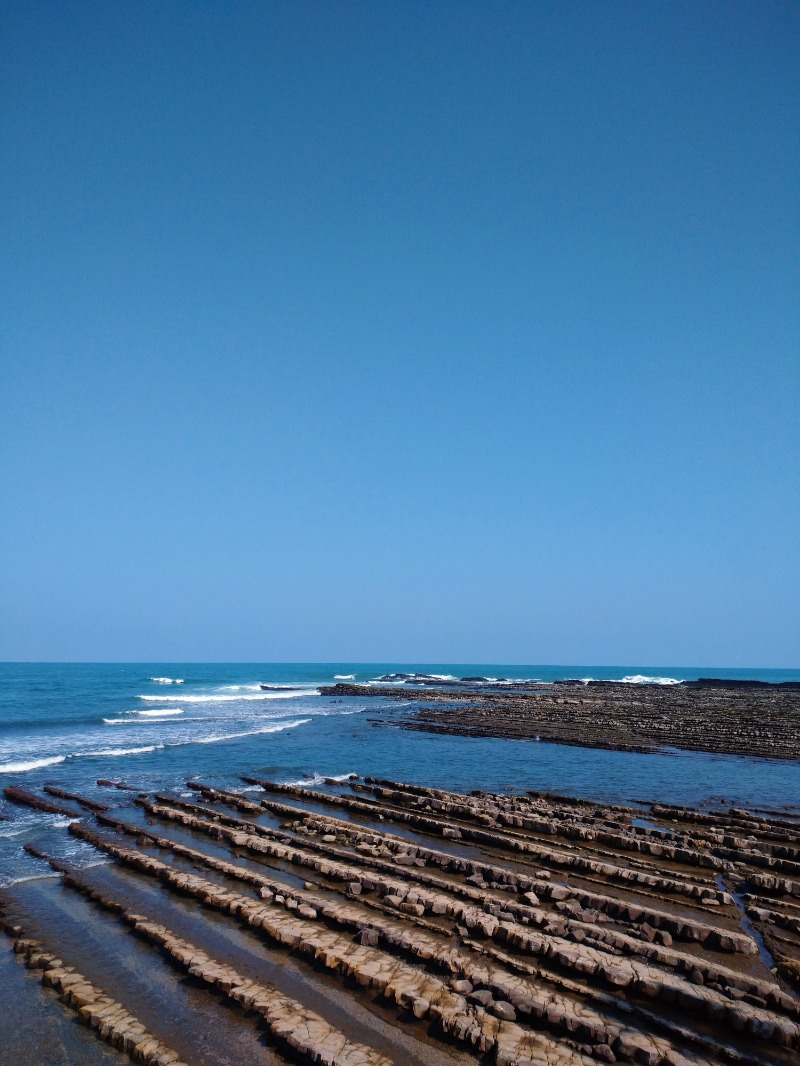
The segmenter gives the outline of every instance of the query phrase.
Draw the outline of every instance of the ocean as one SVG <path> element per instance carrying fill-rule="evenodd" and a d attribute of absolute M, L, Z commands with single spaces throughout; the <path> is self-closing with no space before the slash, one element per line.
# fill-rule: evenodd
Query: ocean
<path fill-rule="evenodd" d="M 48 782 L 108 800 L 108 791 L 96 785 L 97 778 L 119 779 L 142 790 L 182 788 L 189 778 L 243 790 L 240 773 L 314 785 L 327 776 L 374 775 L 460 790 L 541 789 L 610 802 L 645 800 L 701 805 L 725 799 L 743 806 L 779 808 L 800 804 L 800 768 L 797 763 L 669 751 L 658 754 L 637 754 L 533 742 L 434 735 L 398 727 L 420 696 L 413 686 L 415 676 L 555 681 L 567 678 L 638 681 L 664 685 L 707 676 L 775 682 L 800 680 L 800 670 L 723 670 L 712 668 L 466 664 L 196 664 L 42 664 L 0 664 L 0 786 L 15 785 L 35 789 Z M 0 885 L 43 875 L 45 867 L 22 850 L 33 841 L 77 863 L 97 860 L 92 850 L 62 832 L 66 819 L 0 801 Z M 317 687 L 343 680 L 374 684 L 377 690 L 391 678 L 409 688 L 408 701 L 320 696 Z"/>

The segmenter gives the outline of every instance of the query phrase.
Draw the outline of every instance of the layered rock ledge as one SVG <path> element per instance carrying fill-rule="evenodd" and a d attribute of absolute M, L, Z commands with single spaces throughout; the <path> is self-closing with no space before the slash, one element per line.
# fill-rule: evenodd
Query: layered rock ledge
<path fill-rule="evenodd" d="M 164 1020 L 170 1017 L 170 996 L 190 979 L 209 996 L 197 1025 L 259 1026 L 290 1061 L 338 1066 L 470 1066 L 583 1066 L 616 1061 L 644 1066 L 791 1066 L 800 1049 L 800 818 L 727 808 L 716 812 L 656 804 L 634 808 L 544 795 L 463 794 L 370 777 L 315 789 L 248 777 L 246 794 L 199 781 L 186 782 L 191 792 L 122 793 L 119 807 L 53 785 L 47 791 L 84 811 L 62 829 L 98 858 L 81 868 L 29 846 L 29 852 L 62 876 L 55 889 L 77 899 L 88 939 L 101 945 L 104 990 L 77 971 L 75 939 L 42 938 L 22 931 L 47 919 L 30 911 L 39 897 L 21 884 L 1 898 L 17 955 L 44 978 L 96 1033 L 137 1060 L 165 1065 L 188 1057 L 170 1049 L 169 1029 L 140 1022 L 125 1002 L 123 973 L 95 928 L 101 919 L 137 939 L 163 968 Z M 37 807 L 41 796 L 19 790 L 15 802 Z M 371 1017 L 375 1042 L 357 1017 Z M 343 997 L 353 1010 L 334 1008 Z M 277 1061 L 265 1047 L 263 1063 Z"/>
<path fill-rule="evenodd" d="M 530 740 L 628 751 L 649 752 L 667 748 L 767 758 L 800 760 L 800 685 L 733 682 L 705 678 L 697 682 L 663 685 L 604 682 L 564 682 L 556 684 L 471 688 L 464 685 L 450 686 L 444 682 L 422 688 L 339 684 L 321 688 L 321 694 L 336 697 L 381 697 L 392 700 L 419 701 L 415 712 L 391 723 L 406 729 L 445 734 Z"/>

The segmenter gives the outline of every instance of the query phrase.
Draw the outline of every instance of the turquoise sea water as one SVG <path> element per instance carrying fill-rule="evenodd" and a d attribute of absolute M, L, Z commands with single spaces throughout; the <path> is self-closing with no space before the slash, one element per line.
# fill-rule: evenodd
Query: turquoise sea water
<path fill-rule="evenodd" d="M 398 722 L 424 694 L 409 686 L 408 701 L 399 704 L 374 697 L 335 699 L 318 694 L 317 687 L 343 677 L 364 683 L 395 673 L 539 680 L 651 678 L 663 683 L 709 676 L 779 682 L 800 680 L 800 671 L 740 671 L 641 666 L 566 666 L 469 664 L 160 664 L 0 664 L 0 786 L 17 785 L 35 789 L 48 781 L 108 799 L 108 791 L 96 787 L 96 778 L 122 779 L 141 789 L 181 787 L 191 777 L 240 788 L 239 773 L 303 782 L 352 773 L 378 775 L 458 789 L 545 789 L 609 801 L 655 800 L 701 804 L 725 799 L 744 805 L 780 808 L 800 804 L 800 767 L 795 763 L 671 752 L 643 755 L 532 742 L 440 736 L 398 729 Z M 64 848 L 65 833 L 52 833 L 65 819 L 28 810 L 0 800 L 0 852 L 0 883 L 42 873 L 39 865 L 23 853 L 23 844 L 36 838 L 48 844 L 48 834 Z M 83 846 L 66 837 L 79 862 Z"/>

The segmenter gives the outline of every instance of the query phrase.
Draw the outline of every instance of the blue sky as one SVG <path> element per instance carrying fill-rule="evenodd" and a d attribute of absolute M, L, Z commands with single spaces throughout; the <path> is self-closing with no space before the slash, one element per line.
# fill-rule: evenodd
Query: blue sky
<path fill-rule="evenodd" d="M 799 339 L 800 9 L 795 3 L 345 2 L 7 2 L 3 9 L 2 237 L 2 659 L 637 663 L 795 667 L 800 665 Z"/>

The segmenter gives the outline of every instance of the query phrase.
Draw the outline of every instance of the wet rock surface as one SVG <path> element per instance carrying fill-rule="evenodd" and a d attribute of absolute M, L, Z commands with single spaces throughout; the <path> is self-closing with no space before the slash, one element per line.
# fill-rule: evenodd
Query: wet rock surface
<path fill-rule="evenodd" d="M 420 701 L 421 706 L 399 724 L 406 729 L 471 736 L 525 739 L 589 747 L 645 752 L 668 748 L 782 759 L 800 760 L 800 685 L 704 680 L 663 685 L 604 682 L 506 685 L 501 688 L 486 687 L 478 689 L 442 682 L 417 689 L 341 684 L 320 688 L 322 693 L 333 697 L 358 696 Z"/>
<path fill-rule="evenodd" d="M 84 813 L 62 829 L 115 865 L 114 878 L 30 851 L 61 876 L 61 891 L 83 899 L 81 914 L 104 916 L 153 951 L 174 983 L 189 980 L 212 995 L 201 1025 L 214 1025 L 214 1012 L 225 1009 L 226 1025 L 256 1026 L 266 1034 L 262 1060 L 357 1066 L 485 1062 L 517 1066 L 622 1062 L 672 1066 L 797 1062 L 800 1037 L 800 818 L 726 808 L 717 812 L 659 805 L 624 807 L 545 795 L 460 794 L 371 777 L 314 789 L 249 777 L 246 796 L 193 780 L 187 793 L 123 794 L 114 810 L 50 787 Z M 114 966 L 107 963 L 102 988 L 83 977 L 68 956 L 71 941 L 44 943 L 19 917 L 32 898 L 23 885 L 4 892 L 5 926 L 18 955 L 92 1031 L 137 1061 L 167 1065 L 187 1058 L 170 1049 L 168 1026 L 140 1022 L 116 986 Z M 353 1001 L 352 1019 L 336 1005 L 336 996 Z M 233 949 L 243 935 L 254 945 L 247 955 Z M 375 1041 L 361 1020 L 373 1015 Z"/>

